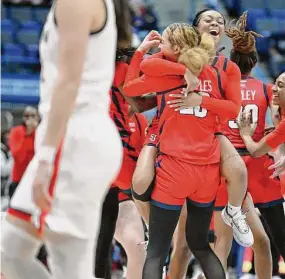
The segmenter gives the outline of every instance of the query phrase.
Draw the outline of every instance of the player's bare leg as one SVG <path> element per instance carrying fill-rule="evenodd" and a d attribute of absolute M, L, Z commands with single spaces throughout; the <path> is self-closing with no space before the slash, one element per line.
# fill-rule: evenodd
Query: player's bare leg
<path fill-rule="evenodd" d="M 248 212 L 247 215 L 247 221 L 253 233 L 254 239 L 254 244 L 252 247 L 254 251 L 255 257 L 255 267 L 258 278 L 263 279 L 270 279 L 272 274 L 272 260 L 270 248 L 270 244 L 269 239 L 256 212 L 252 201 L 249 195 L 246 198 L 243 208 L 243 210 Z M 224 223 L 220 212 L 216 211 L 215 214 L 215 233 L 216 235 L 215 252 L 219 258 L 223 265 L 226 271 L 227 265 L 227 259 L 230 252 L 232 241 L 233 234 L 231 228 Z"/>
<path fill-rule="evenodd" d="M 230 142 L 227 137 L 223 136 L 217 136 L 220 142 L 221 152 L 221 169 L 222 175 L 226 178 L 229 203 L 223 211 L 222 214 L 223 219 L 226 224 L 232 227 L 235 239 L 241 245 L 247 247 L 252 245 L 254 241 L 253 238 L 252 233 L 245 220 L 245 217 L 241 210 L 241 207 L 246 193 L 247 187 L 247 171 L 246 166 L 244 162 L 236 150 Z"/>
<path fill-rule="evenodd" d="M 145 261 L 146 253 L 144 246 L 140 244 L 144 241 L 144 230 L 142 221 L 139 213 L 133 201 L 128 200 L 120 203 L 119 208 L 119 213 L 117 221 L 115 234 L 114 236 L 117 241 L 120 242 L 126 252 L 127 256 L 127 272 L 126 279 L 141 279 L 143 267 Z"/>
<path fill-rule="evenodd" d="M 141 195 L 145 194 L 152 182 L 155 174 L 155 163 L 157 152 L 157 148 L 152 146 L 145 145 L 142 149 L 139 156 L 136 167 L 133 177 L 132 184 L 133 190 L 136 194 Z M 142 201 L 137 199 L 134 199 L 137 207 L 141 216 L 142 216 L 144 220 L 148 225 L 150 207 L 149 202 Z"/>
<path fill-rule="evenodd" d="M 246 194 L 247 188 L 247 170 L 244 162 L 236 150 L 230 142 L 225 136 L 217 136 L 219 140 L 221 149 L 221 160 L 222 164 L 221 167 L 222 175 L 226 178 L 227 182 L 227 187 L 229 202 L 229 204 L 235 207 L 240 207 L 242 204 Z"/>
<path fill-rule="evenodd" d="M 181 212 L 180 218 L 177 225 L 173 238 L 173 248 L 169 267 L 168 274 L 169 279 L 184 279 L 186 275 L 191 255 L 191 253 L 186 240 L 186 236 L 185 232 L 186 230 L 187 210 L 186 205 L 185 203 Z"/>

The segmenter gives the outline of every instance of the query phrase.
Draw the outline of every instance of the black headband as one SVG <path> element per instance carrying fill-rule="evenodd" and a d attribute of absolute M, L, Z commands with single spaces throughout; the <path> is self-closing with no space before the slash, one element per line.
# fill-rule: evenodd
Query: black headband
<path fill-rule="evenodd" d="M 216 11 L 217 10 L 206 8 L 208 9 L 204 9 L 200 11 L 197 13 L 196 14 L 192 22 L 192 25 L 195 27 L 197 27 L 200 21 L 202 14 L 208 11 L 215 11 L 219 13 L 222 15 L 224 22 L 225 25 L 226 21 L 223 14 L 218 11 Z"/>

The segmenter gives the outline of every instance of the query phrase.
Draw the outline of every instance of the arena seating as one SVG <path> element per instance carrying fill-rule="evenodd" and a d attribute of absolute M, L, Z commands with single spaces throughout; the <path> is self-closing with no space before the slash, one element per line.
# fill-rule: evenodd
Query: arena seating
<path fill-rule="evenodd" d="M 1 14 L 1 27 L 2 31 L 1 38 L 2 72 L 4 73 L 11 72 L 21 72 L 25 71 L 38 72 L 39 66 L 35 70 L 34 66 L 39 64 L 38 45 L 43 25 L 49 11 L 49 7 L 35 6 L 26 6 L 2 5 Z M 152 13 L 151 9 L 146 9 L 145 13 L 152 14 L 154 20 L 150 22 L 144 21 L 142 17 L 134 16 L 133 20 L 136 24 L 134 30 L 140 39 L 143 39 L 149 31 L 144 29 L 155 29 L 156 20 L 156 15 Z"/>

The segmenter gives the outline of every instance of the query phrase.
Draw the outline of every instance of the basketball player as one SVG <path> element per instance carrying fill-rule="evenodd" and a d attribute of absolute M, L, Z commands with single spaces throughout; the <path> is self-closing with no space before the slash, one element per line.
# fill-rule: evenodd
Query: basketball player
<path fill-rule="evenodd" d="M 116 20 L 112 0 L 57 0 L 51 9 L 44 27 L 40 47 L 42 64 L 41 83 L 41 99 L 39 108 L 42 118 L 36 137 L 36 153 L 14 195 L 3 230 L 1 247 L 2 261 L 2 272 L 7 279 L 27 279 L 31 278 L 44 279 L 48 278 L 67 279 L 92 278 L 93 272 L 94 242 L 98 227 L 102 200 L 119 169 L 122 155 L 121 142 L 116 128 L 109 115 L 109 90 L 113 77 L 117 39 Z M 128 8 L 124 1 L 116 1 L 117 7 L 118 38 L 121 43 L 130 43 L 129 19 L 121 14 Z M 43 241 L 48 249 L 52 276 L 35 260 L 35 256 Z M 97 131 L 104 130 L 104 136 Z"/>
<path fill-rule="evenodd" d="M 276 79 L 275 84 L 272 89 L 273 91 L 273 99 L 272 97 L 273 104 L 279 106 L 280 110 L 281 118 L 280 122 L 273 132 L 260 139 L 260 140 L 253 137 L 256 126 L 256 122 L 252 126 L 252 120 L 250 116 L 243 112 L 240 119 L 238 123 L 240 130 L 240 134 L 249 153 L 254 157 L 260 157 L 264 155 L 271 150 L 276 148 L 285 142 L 285 119 L 284 115 L 285 109 L 285 72 L 284 72 Z M 279 250 L 283 258 L 285 257 L 285 223 L 284 212 L 282 203 L 276 204 L 275 202 L 275 206 L 264 208 L 260 208 L 260 211 L 270 229 L 272 236 L 276 245 L 277 250 Z"/>
<path fill-rule="evenodd" d="M 280 221 L 271 228 L 272 220 L 276 216 L 282 216 L 281 219 L 285 220 L 282 206 L 283 200 L 280 190 L 280 182 L 276 179 L 270 179 L 272 172 L 265 166 L 274 162 L 269 156 L 265 155 L 260 158 L 252 158 L 246 148 L 240 135 L 235 119 L 222 122 L 222 130 L 235 147 L 245 162 L 248 170 L 248 191 L 251 196 L 246 199 L 243 208 L 247 213 L 247 220 L 253 232 L 255 241 L 252 247 L 255 254 L 255 267 L 258 278 L 264 279 L 268 279 L 272 277 L 272 260 L 269 239 L 255 210 L 254 205 L 262 212 L 269 212 L 264 217 L 271 215 L 268 224 L 273 237 L 277 236 L 278 245 L 285 245 L 279 239 L 285 229 L 285 222 Z M 257 53 L 255 47 L 255 36 L 260 36 L 256 33 L 251 31 L 245 31 L 246 25 L 247 13 L 244 13 L 240 18 L 235 27 L 228 29 L 226 32 L 233 42 L 233 48 L 231 52 L 231 60 L 239 66 L 242 74 L 241 89 L 242 103 L 242 107 L 241 111 L 252 112 L 253 121 L 259 123 L 253 137 L 256 140 L 261 139 L 264 133 L 266 113 L 269 106 L 270 107 L 274 118 L 275 108 L 271 105 L 272 93 L 271 86 L 263 84 L 262 82 L 250 76 L 250 73 L 257 62 Z M 230 252 L 232 241 L 232 232 L 223 224 L 220 210 L 226 206 L 228 199 L 224 180 L 218 192 L 215 207 L 215 230 L 216 238 L 215 251 L 221 260 L 226 269 L 227 263 L 227 259 Z"/>
<path fill-rule="evenodd" d="M 223 174 L 229 178 L 228 185 L 228 189 L 231 197 L 228 208 L 230 215 L 234 216 L 235 221 L 231 223 L 237 239 L 241 245 L 250 246 L 253 242 L 253 238 L 250 230 L 245 221 L 245 216 L 241 211 L 241 206 L 247 185 L 247 175 L 245 165 L 236 151 L 227 138 L 217 132 L 221 145 L 222 163 L 221 167 Z M 153 160 L 152 156 L 156 155 L 156 150 L 153 139 L 158 140 L 158 131 L 157 126 L 153 125 L 147 140 L 148 147 L 146 144 L 139 157 L 133 180 L 133 188 L 140 193 L 139 199 L 144 197 L 144 201 L 147 201 L 147 193 L 152 190 L 145 191 L 153 177 L 153 170 L 149 166 Z M 182 210 L 181 218 L 178 230 L 182 233 L 176 232 L 174 240 L 174 247 L 169 269 L 169 274 L 170 278 L 184 278 L 190 258 L 190 254 L 184 238 L 181 236 L 185 230 L 185 218 Z M 224 33 L 225 23 L 224 16 L 219 12 L 212 10 L 204 10 L 197 13 L 192 25 L 196 26 L 200 33 L 209 33 L 214 39 L 217 51 L 220 42 Z M 147 74 L 158 75 L 174 74 L 183 75 L 186 66 L 180 67 L 168 61 L 164 60 L 169 66 L 164 65 L 160 71 L 152 66 L 151 61 L 145 60 L 141 65 L 141 70 Z M 235 64 L 230 61 L 220 54 L 213 60 L 213 66 L 225 72 L 231 82 L 231 86 L 235 90 L 239 88 L 238 80 L 236 76 Z M 236 95 L 230 89 L 225 89 L 225 99 L 232 101 L 226 106 L 222 106 L 222 110 L 235 108 L 237 116 L 240 106 L 241 100 L 238 90 Z M 145 216 L 149 213 L 148 209 L 144 202 L 136 200 L 141 213 Z M 188 95 L 186 99 L 191 98 L 195 96 Z M 192 100 L 192 105 L 195 106 L 195 100 Z M 227 161 L 227 164 L 223 163 Z"/>
<path fill-rule="evenodd" d="M 191 250 L 201 263 L 208 278 L 225 278 L 224 272 L 208 244 L 208 233 L 211 217 L 211 203 L 219 182 L 219 171 L 215 173 L 219 168 L 220 151 L 214 133 L 216 125 L 216 116 L 211 117 L 205 109 L 187 110 L 180 113 L 169 108 L 165 105 L 169 99 L 169 93 L 175 93 L 185 87 L 183 77 L 173 76 L 160 77 L 144 76 L 139 77 L 139 68 L 143 54 L 151 44 L 157 41 L 155 33 L 151 32 L 145 39 L 134 56 L 128 70 L 124 88 L 126 94 L 142 94 L 153 91 L 158 93 L 159 124 L 160 130 L 159 143 L 160 153 L 157 158 L 156 169 L 156 180 L 150 209 L 149 234 L 149 241 L 146 264 L 145 263 L 143 278 L 161 278 L 163 265 L 166 259 L 174 230 L 178 221 L 183 204 L 187 196 L 187 230 L 186 237 Z M 201 37 L 191 25 L 178 23 L 170 25 L 164 32 L 160 46 L 161 52 L 166 59 L 183 61 L 194 75 L 199 75 L 204 65 L 208 63 L 209 53 L 213 54 L 214 43 L 211 37 L 205 34 Z M 218 83 L 218 73 L 209 65 L 201 74 L 201 84 L 208 81 L 213 84 L 208 89 L 208 94 L 212 94 L 221 99 Z M 199 129 L 208 134 L 203 136 L 205 142 L 201 148 L 195 147 L 200 136 Z M 203 178 L 199 175 L 199 167 L 206 167 Z M 197 87 L 194 79 L 193 89 Z M 192 167 L 197 168 L 193 173 Z M 199 189 L 194 188 L 199 184 Z M 199 179 L 208 180 L 203 182 Z"/>
<path fill-rule="evenodd" d="M 253 157 L 259 157 L 265 154 L 269 151 L 277 147 L 285 142 L 285 120 L 284 116 L 285 112 L 285 92 L 284 88 L 285 84 L 285 72 L 284 72 L 276 79 L 275 84 L 272 89 L 273 91 L 273 104 L 279 106 L 281 115 L 281 120 L 279 124 L 275 130 L 271 133 L 265 137 L 260 140 L 259 142 L 255 142 L 252 137 L 253 132 L 256 127 L 252 127 L 251 118 L 249 114 L 243 113 L 240 120 L 239 124 L 240 130 L 240 134 L 248 150 Z"/>
<path fill-rule="evenodd" d="M 121 168 L 119 174 L 113 182 L 109 191 L 103 203 L 100 229 L 96 251 L 95 276 L 101 278 L 111 279 L 111 275 L 110 256 L 114 234 L 117 241 L 121 243 L 128 257 L 127 268 L 127 279 L 140 279 L 142 276 L 142 271 L 146 253 L 144 247 L 138 244 L 144 242 L 144 230 L 142 221 L 134 203 L 131 198 L 131 191 L 130 191 L 132 175 L 136 165 L 136 161 L 141 147 L 140 143 L 144 138 L 143 128 L 139 121 L 132 122 L 132 127 L 130 127 L 130 111 L 142 109 L 146 103 L 150 104 L 150 102 L 143 97 L 133 98 L 124 96 L 122 89 L 128 67 L 128 60 L 130 60 L 134 52 L 130 47 L 123 49 L 117 49 L 115 73 L 113 84 L 110 93 L 111 99 L 110 114 L 119 132 L 123 148 L 123 159 Z M 135 120 L 142 116 L 134 116 Z M 151 103 L 156 104 L 156 101 Z"/>
<path fill-rule="evenodd" d="M 253 242 L 252 232 L 245 222 L 245 217 L 241 210 L 241 205 L 243 201 L 247 185 L 247 174 L 244 162 L 242 160 L 227 138 L 217 133 L 219 139 L 221 144 L 222 162 L 221 168 L 223 173 L 228 178 L 227 188 L 229 192 L 229 204 L 226 210 L 223 211 L 223 216 L 226 223 L 232 226 L 235 237 L 240 244 L 244 246 L 251 246 Z M 200 33 L 210 33 L 215 40 L 217 48 L 224 31 L 225 19 L 220 13 L 213 10 L 204 10 L 196 14 L 193 25 L 197 27 Z M 142 151 L 139 158 L 133 181 L 133 185 L 140 194 L 145 192 L 146 178 L 142 179 L 141 165 L 146 165 L 146 163 L 152 161 L 146 156 L 151 156 L 154 152 L 153 148 L 146 146 Z M 230 80 L 232 85 L 235 89 L 239 87 L 235 73 L 233 64 L 220 54 L 213 60 L 213 66 L 224 71 Z M 160 75 L 173 74 L 182 75 L 185 70 L 185 66 L 179 68 L 174 66 L 174 63 L 167 61 L 164 62 L 169 63 L 168 70 L 163 69 L 163 74 L 152 67 L 150 61 L 146 60 L 142 63 L 141 70 L 148 74 Z M 223 110 L 227 109 L 236 108 L 237 113 L 239 111 L 241 98 L 226 89 L 225 97 L 232 102 L 227 106 L 222 107 Z M 194 106 L 197 100 L 193 100 L 194 96 L 188 95 L 186 99 L 192 99 L 192 106 Z M 152 69 L 151 74 L 146 68 L 146 63 L 150 63 L 148 69 Z M 239 97 L 239 102 L 235 99 Z M 148 153 L 144 149 L 149 150 Z M 227 160 L 227 164 L 223 163 Z M 149 178 L 148 182 L 152 180 Z"/>

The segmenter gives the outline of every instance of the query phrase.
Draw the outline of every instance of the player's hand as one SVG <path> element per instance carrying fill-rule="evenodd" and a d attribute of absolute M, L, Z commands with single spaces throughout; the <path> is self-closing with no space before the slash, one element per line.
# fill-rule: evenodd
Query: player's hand
<path fill-rule="evenodd" d="M 44 161 L 40 161 L 38 167 L 35 178 L 32 188 L 32 198 L 35 203 L 40 210 L 43 211 L 48 211 L 50 207 L 52 199 L 49 193 L 49 187 L 52 175 L 53 166 L 49 163 Z"/>
<path fill-rule="evenodd" d="M 26 129 L 26 135 L 29 135 L 33 133 L 38 125 L 38 120 L 34 118 L 30 118 L 25 121 Z"/>
<path fill-rule="evenodd" d="M 199 80 L 197 76 L 196 76 L 188 69 L 186 69 L 184 76 L 185 81 L 187 86 L 185 90 L 187 93 L 192 91 L 196 89 L 197 88 L 199 84 Z"/>
<path fill-rule="evenodd" d="M 251 113 L 242 112 L 242 113 L 239 119 L 236 120 L 237 124 L 239 128 L 240 135 L 243 136 L 252 136 L 256 128 L 257 124 L 258 123 L 250 123 L 252 122 L 251 120 L 252 118 Z"/>
<path fill-rule="evenodd" d="M 145 54 L 146 53 L 153 47 L 157 47 L 160 43 L 162 39 L 161 40 L 161 35 L 156 31 L 152 30 L 144 39 L 143 41 L 138 48 L 138 52 L 139 51 Z"/>
<path fill-rule="evenodd" d="M 269 177 L 272 178 L 276 177 L 278 176 L 285 171 L 285 156 L 282 156 L 276 163 L 268 167 L 269 170 L 275 169 L 275 170 L 271 176 Z"/>
<path fill-rule="evenodd" d="M 186 95 L 183 91 L 181 94 L 170 94 L 169 96 L 174 98 L 176 99 L 167 102 L 170 108 L 174 108 L 175 111 L 177 111 L 191 107 L 193 107 L 200 106 L 202 102 L 202 97 L 200 94 L 192 92 Z"/>

